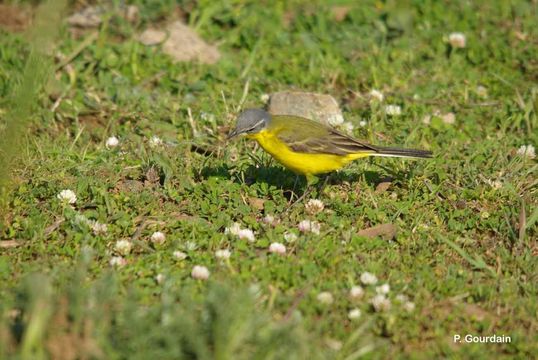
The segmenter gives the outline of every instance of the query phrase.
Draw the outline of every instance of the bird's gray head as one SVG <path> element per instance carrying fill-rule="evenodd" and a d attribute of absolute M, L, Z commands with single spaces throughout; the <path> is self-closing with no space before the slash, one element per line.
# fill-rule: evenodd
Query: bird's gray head
<path fill-rule="evenodd" d="M 261 109 L 247 109 L 242 112 L 238 115 L 236 127 L 229 135 L 228 138 L 231 138 L 238 135 L 243 134 L 254 134 L 259 132 L 265 128 L 269 124 L 271 117 L 269 113 Z"/>

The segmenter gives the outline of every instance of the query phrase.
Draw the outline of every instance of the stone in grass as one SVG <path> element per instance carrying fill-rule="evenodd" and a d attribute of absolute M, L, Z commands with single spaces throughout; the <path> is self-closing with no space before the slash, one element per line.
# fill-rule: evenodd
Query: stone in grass
<path fill-rule="evenodd" d="M 195 60 L 202 63 L 213 64 L 219 60 L 220 54 L 217 47 L 206 43 L 191 28 L 179 21 L 172 22 L 164 29 L 146 29 L 138 38 L 141 43 L 148 46 L 162 44 L 162 48 L 163 52 L 171 56 L 174 60 L 182 62 Z"/>
<path fill-rule="evenodd" d="M 105 12 L 104 8 L 100 6 L 89 6 L 75 13 L 68 17 L 67 21 L 70 26 L 85 28 L 91 28 L 98 27 L 102 21 L 102 17 Z"/>
<path fill-rule="evenodd" d="M 397 232 L 397 228 L 394 224 L 386 223 L 388 224 L 383 224 L 375 226 L 361 230 L 357 233 L 360 236 L 370 238 L 380 237 L 386 240 L 390 240 L 395 238 Z"/>
<path fill-rule="evenodd" d="M 100 25 L 107 10 L 111 10 L 110 6 L 99 6 L 88 6 L 73 14 L 68 17 L 67 22 L 71 27 L 84 28 L 95 28 Z M 138 19 L 139 13 L 139 8 L 135 5 L 121 5 L 116 13 L 119 16 L 132 23 Z"/>
<path fill-rule="evenodd" d="M 333 126 L 337 126 L 342 124 L 344 120 L 337 101 L 331 95 L 303 92 L 298 92 L 284 91 L 271 94 L 269 102 L 268 110 L 271 114 L 278 115 L 290 115 L 297 116 L 313 120 L 325 124 Z"/>

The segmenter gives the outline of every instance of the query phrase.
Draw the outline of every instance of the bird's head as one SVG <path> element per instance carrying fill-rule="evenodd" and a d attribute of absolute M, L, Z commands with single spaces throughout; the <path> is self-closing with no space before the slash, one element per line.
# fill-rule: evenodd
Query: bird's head
<path fill-rule="evenodd" d="M 267 127 L 266 126 L 270 123 L 271 115 L 267 112 L 261 109 L 247 109 L 240 113 L 237 119 L 237 123 L 235 129 L 227 136 L 230 138 L 243 134 L 252 135 L 258 133 Z"/>

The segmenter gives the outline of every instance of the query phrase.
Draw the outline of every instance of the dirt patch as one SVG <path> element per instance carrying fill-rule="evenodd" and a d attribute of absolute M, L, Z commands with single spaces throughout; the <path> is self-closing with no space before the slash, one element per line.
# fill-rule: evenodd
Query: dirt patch
<path fill-rule="evenodd" d="M 20 32 L 25 30 L 31 25 L 32 21 L 32 13 L 30 7 L 24 7 L 12 5 L 4 4 L 0 4 L 0 29 L 1 29 L 13 32 Z"/>

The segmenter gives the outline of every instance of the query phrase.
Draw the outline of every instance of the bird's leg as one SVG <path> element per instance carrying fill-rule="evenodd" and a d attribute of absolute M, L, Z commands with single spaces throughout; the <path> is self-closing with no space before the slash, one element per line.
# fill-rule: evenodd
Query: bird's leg
<path fill-rule="evenodd" d="M 318 190 L 320 194 L 321 194 L 327 185 L 328 181 L 330 177 L 330 174 L 326 174 L 323 183 L 320 185 Z"/>
<path fill-rule="evenodd" d="M 306 176 L 307 184 L 305 189 L 300 197 L 290 205 L 289 206 L 286 211 L 288 210 L 296 204 L 302 201 L 307 195 L 311 193 L 312 188 L 319 180 L 318 178 L 313 175 L 307 174 Z"/>
<path fill-rule="evenodd" d="M 295 192 L 296 190 L 297 185 L 299 180 L 299 175 L 296 175 L 296 176 L 293 187 L 292 192 L 290 199 L 290 201 L 293 201 L 293 197 L 296 196 L 297 196 Z"/>

